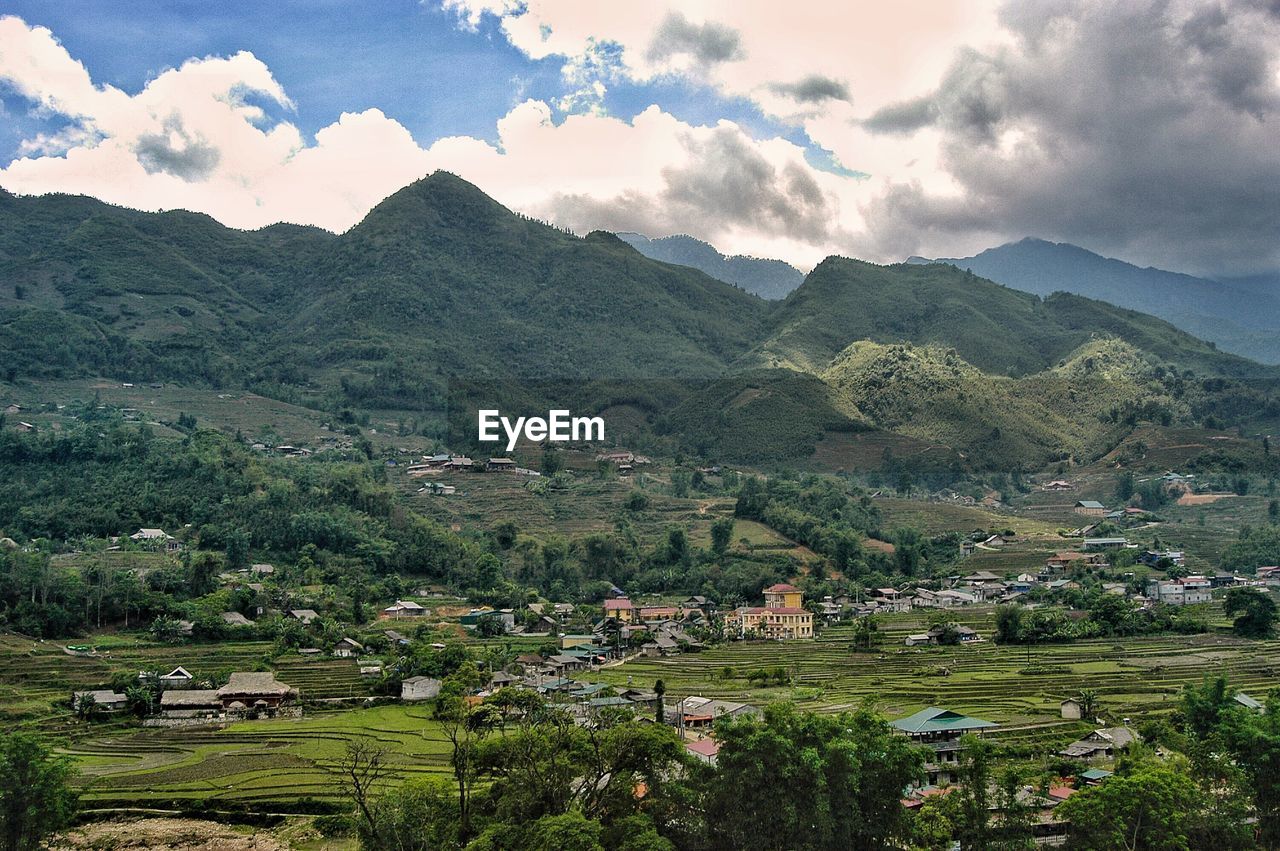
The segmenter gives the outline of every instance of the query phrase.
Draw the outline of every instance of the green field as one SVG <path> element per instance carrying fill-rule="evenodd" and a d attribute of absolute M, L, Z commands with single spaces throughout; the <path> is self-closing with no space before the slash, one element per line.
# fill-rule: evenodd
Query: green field
<path fill-rule="evenodd" d="M 305 799 L 336 802 L 342 795 L 336 770 L 350 740 L 362 739 L 385 748 L 396 779 L 439 774 L 448 770 L 449 744 L 437 723 L 429 719 L 429 706 L 387 705 L 372 708 L 317 714 L 302 719 L 240 722 L 223 729 L 140 730 L 119 735 L 82 738 L 66 750 L 81 768 L 85 806 L 121 805 L 146 806 L 199 798 L 213 805 L 243 804 L 266 812 L 278 807 L 287 810 Z"/>
<path fill-rule="evenodd" d="M 788 699 L 805 709 L 836 712 L 870 698 L 889 718 L 904 716 L 929 705 L 950 708 L 1004 724 L 996 736 L 1011 743 L 1043 742 L 1053 750 L 1081 734 L 1082 724 L 1060 720 L 1059 702 L 1087 687 L 1099 693 L 1100 712 L 1110 722 L 1171 711 L 1183 686 L 1211 674 L 1226 673 L 1236 687 L 1260 697 L 1280 683 L 1280 641 L 1252 642 L 1219 635 L 1102 639 L 1035 647 L 999 646 L 989 641 L 961 647 L 904 647 L 904 636 L 926 628 L 923 614 L 892 615 L 880 623 L 876 652 L 851 652 L 851 629 L 843 625 L 828 629 L 816 641 L 732 643 L 695 654 L 634 660 L 594 675 L 615 684 L 649 687 L 660 678 L 671 695 L 695 694 L 759 704 Z M 780 666 L 793 674 L 790 686 L 758 688 L 746 680 L 752 670 Z M 950 611 L 952 617 L 989 637 L 993 630 L 991 609 Z M 734 670 L 730 678 L 723 676 L 726 665 Z"/>

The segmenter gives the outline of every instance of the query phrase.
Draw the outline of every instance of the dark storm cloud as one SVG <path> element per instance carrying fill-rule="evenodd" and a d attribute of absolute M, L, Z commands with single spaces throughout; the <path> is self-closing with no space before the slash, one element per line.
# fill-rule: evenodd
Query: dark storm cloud
<path fill-rule="evenodd" d="M 937 118 L 937 108 L 933 97 L 924 97 L 883 107 L 862 123 L 864 127 L 874 133 L 897 134 L 908 134 L 934 123 Z"/>
<path fill-rule="evenodd" d="M 895 106 L 872 117 L 870 130 L 902 131 L 931 122 L 942 135 L 943 164 L 961 190 L 957 195 L 934 197 L 915 184 L 889 189 L 866 209 L 871 238 L 880 249 L 908 253 L 915 251 L 923 234 L 1023 236 L 1036 233 L 1140 262 L 1207 274 L 1244 273 L 1280 267 L 1280 84 L 1280 17 L 1273 2 L 1204 3 L 1189 14 L 1162 0 L 1117 3 L 1083 0 L 1010 3 L 1001 19 L 1016 38 L 1011 46 L 990 53 L 962 52 L 929 102 Z"/>
<path fill-rule="evenodd" d="M 736 30 L 714 22 L 699 25 L 691 22 L 680 12 L 672 12 L 662 22 L 655 33 L 648 51 L 648 59 L 658 61 L 678 55 L 690 55 L 705 66 L 741 58 L 743 54 L 740 42 L 740 35 Z"/>
<path fill-rule="evenodd" d="M 171 174 L 188 182 L 198 181 L 207 177 L 216 167 L 220 159 L 220 153 L 217 148 L 199 139 L 193 139 L 185 131 L 180 122 L 166 122 L 164 133 L 142 135 L 138 138 L 134 150 L 139 162 L 149 174 L 161 172 Z M 175 145 L 170 137 L 177 135 L 182 145 Z"/>
<path fill-rule="evenodd" d="M 737 228 L 751 229 L 821 245 L 837 240 L 838 211 L 807 169 L 793 162 L 779 168 L 767 161 L 736 128 L 719 127 L 706 136 L 684 140 L 692 158 L 687 164 L 662 170 L 663 188 L 652 194 L 629 192 L 610 198 L 559 194 L 540 213 L 560 225 L 580 231 L 601 227 L 613 231 L 634 231 L 647 234 L 692 233 L 714 241 L 717 232 Z"/>
<path fill-rule="evenodd" d="M 820 75 L 809 75 L 793 83 L 781 83 L 772 85 L 770 89 L 775 93 L 793 98 L 796 102 L 815 104 L 831 100 L 850 101 L 850 94 L 847 84 L 842 81 Z"/>

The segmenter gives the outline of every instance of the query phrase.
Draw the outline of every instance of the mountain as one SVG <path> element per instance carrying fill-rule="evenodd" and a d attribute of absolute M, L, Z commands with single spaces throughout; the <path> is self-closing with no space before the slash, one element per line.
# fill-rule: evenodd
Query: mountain
<path fill-rule="evenodd" d="M 651 259 L 698 269 L 714 278 L 734 285 L 768 300 L 782 299 L 802 283 L 805 274 L 783 261 L 738 255 L 726 257 L 711 245 L 687 235 L 678 235 L 655 239 L 637 233 L 621 232 L 617 236 Z"/>
<path fill-rule="evenodd" d="M 0 191 L 0 382 L 96 377 L 247 388 L 273 398 L 316 406 L 424 412 L 432 423 L 467 431 L 477 404 L 532 412 L 553 401 L 579 412 L 613 410 L 641 442 L 728 460 L 769 463 L 807 457 L 830 439 L 852 447 L 870 430 L 903 437 L 896 445 L 938 445 L 976 469 L 1033 468 L 1064 455 L 1097 458 L 1139 421 L 1245 424 L 1268 428 L 1280 415 L 1280 370 L 1224 352 L 1158 318 L 1062 291 L 1041 299 L 945 263 L 873 264 L 834 256 L 822 262 L 783 300 L 771 303 L 693 268 L 652 260 L 616 236 L 601 231 L 579 237 L 511 212 L 459 177 L 438 172 L 388 197 L 344 235 L 287 225 L 242 232 L 189 212 L 143 213 L 71 196 L 19 197 Z"/>
<path fill-rule="evenodd" d="M 651 261 L 609 233 L 597 232 L 582 238 L 515 214 L 454 175 L 438 172 L 384 199 L 357 227 L 339 237 L 312 229 L 279 226 L 251 232 L 230 230 L 203 216 L 187 213 L 142 214 L 83 198 L 0 196 L 0 243 L 0 325 L 0 359 L 13 374 L 47 377 L 90 374 L 341 389 L 350 401 L 365 404 L 437 401 L 448 378 L 462 376 L 624 376 L 717 375 L 754 344 L 767 310 L 765 301 L 692 269 Z"/>
<path fill-rule="evenodd" d="M 743 361 L 752 366 L 789 368 L 820 374 L 848 344 L 862 339 L 882 343 L 909 342 L 954 348 L 960 357 L 990 375 L 1026 375 L 1050 368 L 1100 333 L 1116 337 L 1171 364 L 1207 374 L 1249 379 L 1276 373 L 1241 357 L 1226 354 L 1159 319 L 1063 292 L 1044 298 L 999 285 L 945 263 L 880 265 L 831 256 L 816 267 L 803 284 L 774 311 L 769 320 L 770 333 Z"/>
<path fill-rule="evenodd" d="M 939 260 L 1016 289 L 1044 296 L 1057 292 L 1068 292 L 1155 315 L 1194 335 L 1217 344 L 1221 349 L 1267 363 L 1280 363 L 1280 288 L 1266 280 L 1214 281 L 1148 267 L 1144 268 L 1098 255 L 1077 246 L 1028 238 L 984 251 L 974 257 Z"/>

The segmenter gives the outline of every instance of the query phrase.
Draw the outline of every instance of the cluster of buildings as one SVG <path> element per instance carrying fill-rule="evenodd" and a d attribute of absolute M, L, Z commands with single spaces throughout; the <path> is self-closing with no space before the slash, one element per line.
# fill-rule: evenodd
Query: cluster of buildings
<path fill-rule="evenodd" d="M 250 719 L 284 717 L 300 717 L 299 690 L 279 681 L 272 672 L 236 672 L 231 674 L 225 684 L 217 688 L 201 688 L 191 673 L 183 667 L 178 667 L 163 676 L 150 671 L 139 673 L 139 681 L 154 680 L 161 689 L 160 699 L 152 714 L 143 721 L 144 726 L 171 727 L 200 725 Z M 80 711 L 88 700 L 95 712 L 115 713 L 127 711 L 129 704 L 127 695 L 109 690 L 82 690 L 71 694 L 72 709 Z"/>

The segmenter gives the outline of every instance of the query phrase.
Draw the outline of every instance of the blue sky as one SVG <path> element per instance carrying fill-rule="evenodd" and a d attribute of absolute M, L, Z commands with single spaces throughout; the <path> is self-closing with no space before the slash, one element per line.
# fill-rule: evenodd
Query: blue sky
<path fill-rule="evenodd" d="M 343 232 L 389 194 L 439 168 L 458 173 L 507 206 L 581 233 L 594 229 L 693 234 L 727 252 L 779 257 L 804 268 L 833 253 L 890 263 L 911 255 L 957 257 L 1027 236 L 1068 242 L 1136 263 L 1210 275 L 1268 272 L 1280 267 L 1279 149 L 1273 136 L 1280 105 L 1280 15 L 1257 0 L 1060 0 L 1042 5 L 1006 0 L 944 0 L 744 2 L 737 0 L 426 0 L 226 2 L 179 0 L 6 0 L 0 16 L 0 186 L 18 193 L 74 192 L 145 210 L 192 208 L 244 229 L 284 220 Z"/>
<path fill-rule="evenodd" d="M 50 2 L 46 0 L 7 0 L 3 11 L 49 28 L 100 84 L 110 84 L 133 94 L 164 69 L 176 67 L 189 58 L 249 51 L 266 63 L 295 104 L 295 113 L 271 111 L 296 123 L 309 136 L 342 113 L 377 107 L 406 127 L 423 145 L 444 136 L 463 135 L 496 142 L 495 122 L 526 97 L 554 102 L 564 93 L 560 57 L 532 61 L 504 38 L 495 19 L 487 18 L 474 33 L 458 26 L 457 15 L 417 0 L 374 2 L 319 0 L 271 2 L 204 2 L 149 0 Z M 723 98 L 707 87 L 672 78 L 638 85 L 622 79 L 611 85 L 603 103 L 609 113 L 630 117 L 654 102 L 684 121 L 699 125 L 729 118 L 759 135 L 782 135 L 801 144 L 808 142 L 801 131 L 767 120 L 751 103 L 739 98 Z M 13 158 L 21 141 L 49 120 L 27 116 L 30 104 L 9 90 L 2 95 L 7 115 L 0 158 Z"/>

